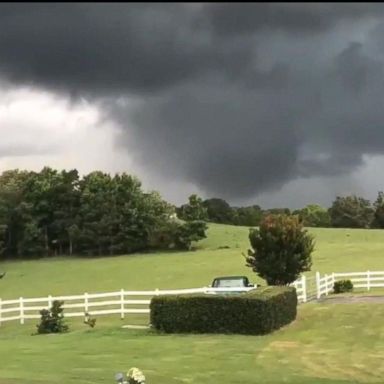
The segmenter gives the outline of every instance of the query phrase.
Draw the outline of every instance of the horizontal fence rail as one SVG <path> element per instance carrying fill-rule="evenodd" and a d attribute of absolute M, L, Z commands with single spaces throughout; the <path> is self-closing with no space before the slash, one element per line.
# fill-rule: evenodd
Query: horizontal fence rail
<path fill-rule="evenodd" d="M 364 288 L 369 291 L 373 288 L 384 288 L 384 271 L 365 271 L 367 272 L 345 273 L 334 273 L 333 275 L 336 281 L 341 280 L 349 279 L 353 284 L 354 288 Z"/>
<path fill-rule="evenodd" d="M 374 288 L 384 288 L 384 271 L 368 271 L 364 272 L 333 273 L 328 275 L 327 274 L 322 277 L 317 271 L 316 275 L 317 297 L 318 299 L 325 295 L 326 296 L 333 291 L 334 283 L 338 281 L 345 280 L 350 280 L 352 283 L 354 288 L 361 288 L 365 289 L 369 291 Z"/>
<path fill-rule="evenodd" d="M 150 311 L 149 306 L 152 297 L 160 295 L 181 295 L 197 293 L 212 294 L 223 292 L 246 292 L 255 288 L 250 287 L 238 288 L 234 287 L 222 288 L 216 288 L 204 287 L 199 288 L 172 290 L 125 291 L 124 289 L 114 292 L 89 294 L 66 296 L 52 296 L 37 298 L 21 298 L 13 300 L 0 300 L 0 323 L 10 321 L 19 320 L 22 325 L 29 319 L 39 319 L 41 310 L 50 308 L 54 300 L 59 300 L 64 302 L 63 306 L 65 317 L 69 318 L 74 317 L 85 317 L 85 312 L 92 316 L 99 315 L 107 315 L 118 314 L 123 320 L 126 314 L 149 314 Z"/>
<path fill-rule="evenodd" d="M 103 293 L 85 293 L 81 295 L 63 296 L 51 296 L 36 298 L 21 298 L 10 300 L 0 300 L 0 323 L 11 321 L 19 321 L 22 325 L 27 320 L 40 318 L 40 311 L 51 307 L 54 300 L 64 301 L 63 305 L 65 317 L 85 317 L 85 312 L 92 316 L 117 314 L 124 320 L 125 315 L 138 314 L 149 314 L 149 307 L 152 297 L 160 295 L 181 295 L 197 293 L 210 294 L 225 292 L 246 292 L 256 288 L 251 287 L 237 288 L 219 288 L 203 287 L 199 288 L 172 290 L 127 291 L 123 289 L 119 291 Z M 346 279 L 351 280 L 355 288 L 363 288 L 369 290 L 376 288 L 384 288 L 384 271 L 369 271 L 365 272 L 339 273 L 326 274 L 322 277 L 318 271 L 315 276 L 302 276 L 291 285 L 296 289 L 299 304 L 318 299 L 331 293 L 335 282 Z"/>

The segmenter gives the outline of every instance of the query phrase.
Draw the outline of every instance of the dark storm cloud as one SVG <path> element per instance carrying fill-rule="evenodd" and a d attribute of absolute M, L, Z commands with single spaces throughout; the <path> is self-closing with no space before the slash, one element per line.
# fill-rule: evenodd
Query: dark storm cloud
<path fill-rule="evenodd" d="M 214 31 L 220 34 L 227 35 L 248 34 L 262 29 L 279 30 L 287 32 L 300 32 L 315 33 L 323 31 L 336 25 L 340 22 L 346 20 L 353 20 L 375 16 L 383 13 L 383 7 L 379 4 L 342 4 L 300 3 L 238 3 L 234 4 L 216 4 L 207 6 L 207 14 Z"/>
<path fill-rule="evenodd" d="M 383 56 L 380 51 L 384 45 L 382 29 L 384 5 L 378 4 L 134 4 L 5 4 L 0 5 L 0 76 L 16 84 L 30 84 L 76 95 L 86 95 L 102 102 L 105 110 L 123 129 L 117 145 L 127 150 L 151 174 L 161 173 L 164 178 L 193 182 L 207 193 L 232 198 L 249 197 L 264 191 L 275 190 L 295 178 L 346 174 L 362 164 L 365 154 L 384 154 L 384 109 L 381 104 L 384 97 Z M 117 99 L 124 96 L 135 103 L 123 108 Z"/>
<path fill-rule="evenodd" d="M 149 168 L 154 165 L 164 174 L 195 181 L 202 189 L 229 198 L 237 194 L 252 195 L 259 189 L 275 187 L 291 178 L 294 172 L 298 146 L 300 142 L 295 129 L 291 111 L 281 101 L 255 96 L 253 92 L 240 92 L 232 90 L 228 96 L 223 88 L 222 93 L 207 95 L 207 91 L 201 91 L 204 85 L 190 88 L 188 96 L 183 90 L 173 92 L 168 98 L 146 103 L 135 111 L 131 117 L 134 128 L 129 131 L 140 144 L 138 154 L 140 162 L 146 162 Z M 119 121 L 125 121 L 128 117 L 122 113 Z"/>
<path fill-rule="evenodd" d="M 27 82 L 46 85 L 55 88 L 98 93 L 110 92 L 115 93 L 133 92 L 142 93 L 165 89 L 179 82 L 210 71 L 234 73 L 245 70 L 251 59 L 251 49 L 245 40 L 228 49 L 226 44 L 219 40 L 214 41 L 210 36 L 192 28 L 196 18 L 194 8 L 188 5 L 126 4 L 52 4 L 42 5 L 30 4 L 0 5 L 0 70 L 9 78 L 16 82 Z"/>

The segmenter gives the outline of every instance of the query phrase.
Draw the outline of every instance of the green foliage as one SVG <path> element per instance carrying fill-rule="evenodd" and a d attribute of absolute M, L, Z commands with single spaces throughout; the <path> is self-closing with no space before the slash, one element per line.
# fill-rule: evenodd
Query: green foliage
<path fill-rule="evenodd" d="M 207 210 L 208 221 L 216 223 L 230 224 L 242 226 L 258 226 L 260 222 L 263 215 L 263 212 L 259 205 L 255 205 L 244 207 L 231 207 L 225 200 L 218 198 L 212 198 L 204 201 L 203 204 Z"/>
<path fill-rule="evenodd" d="M 175 240 L 176 248 L 181 249 L 191 249 L 192 242 L 196 242 L 204 238 L 206 238 L 206 234 L 207 226 L 206 222 L 197 220 L 193 221 L 187 222 L 181 225 L 177 228 L 175 236 Z"/>
<path fill-rule="evenodd" d="M 309 234 L 303 228 L 302 224 L 297 216 L 277 215 L 269 215 L 263 219 L 258 229 L 250 229 L 249 238 L 252 249 L 248 251 L 248 257 L 246 257 L 246 265 L 259 275 L 259 276 L 267 281 L 268 285 L 287 285 L 293 282 L 299 277 L 302 272 L 310 270 L 312 262 L 311 258 L 311 254 L 314 248 L 314 241 L 313 236 Z"/>
<path fill-rule="evenodd" d="M 320 227 L 325 228 L 330 226 L 331 222 L 329 213 L 327 209 L 315 204 L 310 204 L 300 210 L 295 211 L 294 214 L 298 214 L 302 221 L 303 225 L 307 227 Z"/>
<path fill-rule="evenodd" d="M 174 212 L 174 208 L 163 200 L 157 192 L 146 193 L 142 191 L 140 181 L 134 177 L 124 174 L 112 176 L 98 171 L 89 174 L 80 179 L 77 170 L 59 171 L 46 167 L 39 172 L 6 171 L 0 177 L 0 249 L 6 257 L 25 257 L 81 254 L 85 255 L 124 254 L 148 249 L 150 235 L 163 223 L 168 221 Z"/>
<path fill-rule="evenodd" d="M 351 196 L 342 197 L 338 196 L 332 205 L 329 211 L 331 219 L 331 223 L 333 227 L 352 228 L 368 228 L 371 226 L 374 216 L 374 212 L 370 203 L 368 200 L 353 195 Z"/>
<path fill-rule="evenodd" d="M 189 203 L 183 205 L 178 209 L 177 213 L 179 218 L 186 221 L 204 221 L 208 219 L 207 213 L 207 209 L 204 205 L 202 199 L 195 194 L 194 194 L 189 197 Z"/>
<path fill-rule="evenodd" d="M 333 289 L 335 294 L 349 292 L 353 291 L 353 283 L 350 281 L 352 280 L 341 280 L 336 282 L 335 281 Z"/>
<path fill-rule="evenodd" d="M 263 289 L 251 291 L 246 293 L 228 296 L 222 295 L 178 295 L 154 297 L 151 301 L 150 308 L 150 321 L 155 329 L 168 333 L 232 333 L 260 335 L 269 333 L 291 322 L 296 318 L 297 300 L 295 289 L 290 287 L 268 287 Z"/>
<path fill-rule="evenodd" d="M 290 209 L 288 208 L 272 208 L 263 211 L 264 215 L 264 216 L 273 215 L 290 215 L 291 213 Z"/>
<path fill-rule="evenodd" d="M 64 322 L 64 318 L 62 304 L 63 306 L 63 301 L 54 300 L 52 306 L 49 310 L 46 309 L 40 310 L 41 318 L 40 324 L 37 325 L 38 334 L 57 333 L 62 333 L 68 331 L 68 327 Z"/>
<path fill-rule="evenodd" d="M 247 226 L 251 227 L 258 226 L 263 216 L 263 212 L 261 208 L 257 205 L 253 205 L 253 206 L 234 208 L 234 218 L 233 223 L 236 225 Z"/>
<path fill-rule="evenodd" d="M 207 220 L 215 223 L 232 224 L 234 220 L 234 211 L 231 207 L 225 200 L 218 198 L 211 198 L 204 201 L 203 205 L 207 210 Z"/>
<path fill-rule="evenodd" d="M 192 243 L 206 238 L 207 225 L 205 221 L 194 221 L 186 222 L 176 219 L 171 219 L 160 224 L 150 236 L 150 243 L 152 248 L 161 249 L 171 249 L 190 250 L 192 246 Z"/>
<path fill-rule="evenodd" d="M 372 225 L 373 227 L 378 228 L 384 228 L 384 194 L 382 191 L 378 192 L 378 196 L 374 204 L 374 219 Z"/>

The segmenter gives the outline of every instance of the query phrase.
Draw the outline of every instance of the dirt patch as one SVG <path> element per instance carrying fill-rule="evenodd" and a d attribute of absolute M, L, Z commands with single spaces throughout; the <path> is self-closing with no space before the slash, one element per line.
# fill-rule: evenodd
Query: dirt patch
<path fill-rule="evenodd" d="M 272 341 L 268 346 L 268 348 L 271 348 L 281 350 L 296 348 L 300 347 L 300 343 L 293 341 Z"/>
<path fill-rule="evenodd" d="M 151 327 L 144 325 L 123 325 L 122 328 L 131 329 L 148 329 Z"/>
<path fill-rule="evenodd" d="M 384 304 L 384 296 L 365 296 L 358 295 L 354 296 L 331 296 L 325 297 L 320 299 L 319 302 L 326 302 L 332 304 L 344 304 L 365 303 Z"/>

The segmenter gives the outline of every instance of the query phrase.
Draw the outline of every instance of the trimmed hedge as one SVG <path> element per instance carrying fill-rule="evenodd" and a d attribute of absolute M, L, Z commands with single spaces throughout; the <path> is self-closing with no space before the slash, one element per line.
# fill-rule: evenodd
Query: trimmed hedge
<path fill-rule="evenodd" d="M 152 298 L 150 305 L 150 320 L 153 327 L 160 331 L 168 333 L 231 333 L 261 335 L 269 333 L 295 320 L 297 312 L 297 295 L 294 287 L 266 287 L 235 295 L 213 295 L 205 294 L 157 296 Z"/>

